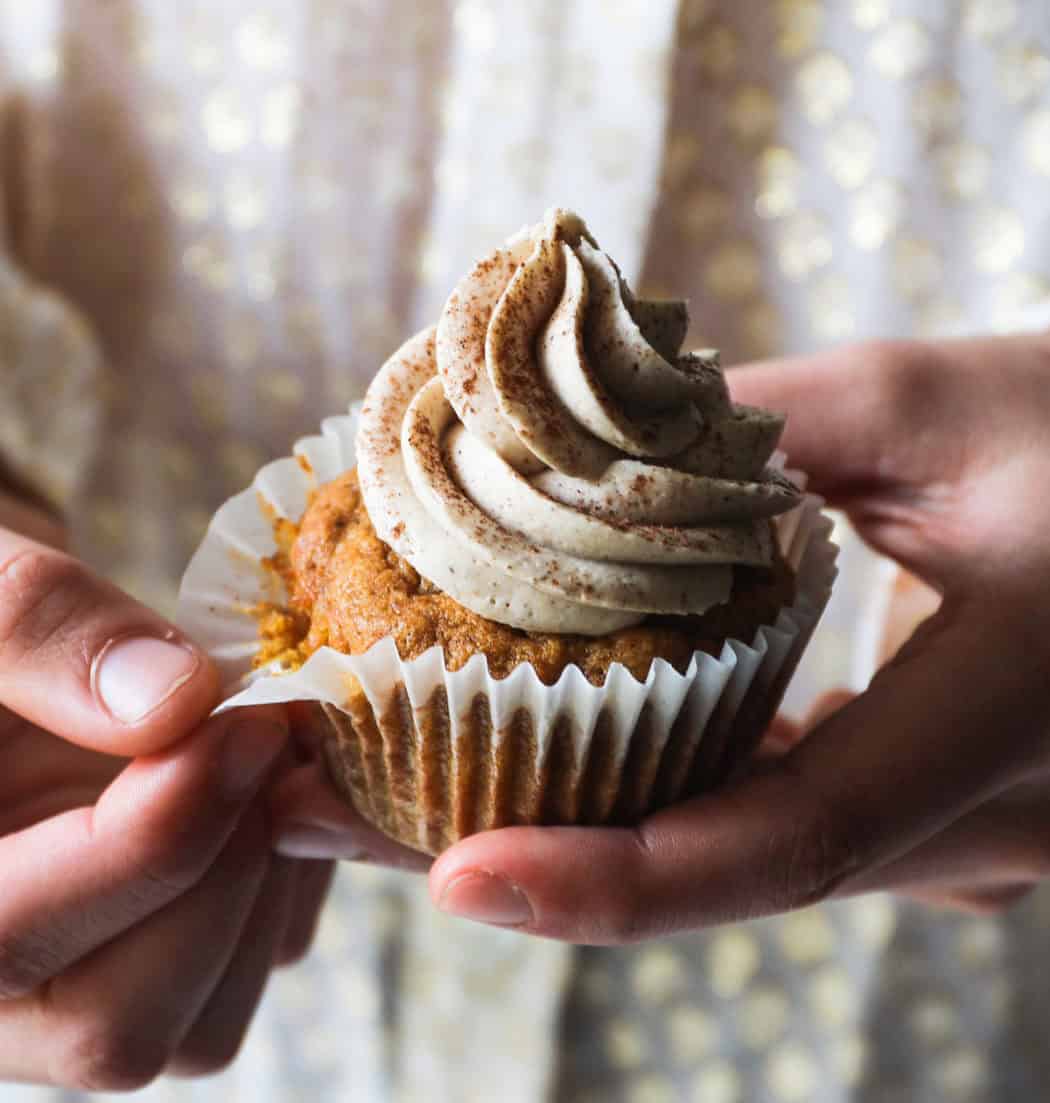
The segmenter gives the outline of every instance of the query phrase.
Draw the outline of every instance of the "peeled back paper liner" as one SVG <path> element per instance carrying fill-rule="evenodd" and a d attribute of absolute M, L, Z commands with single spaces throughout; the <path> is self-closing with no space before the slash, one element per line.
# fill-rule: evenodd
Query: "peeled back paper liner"
<path fill-rule="evenodd" d="M 318 703 L 313 713 L 333 782 L 345 799 L 380 830 L 414 849 L 436 853 L 471 833 L 514 824 L 615 824 L 636 822 L 648 812 L 710 789 L 729 777 L 751 754 L 774 713 L 831 593 L 837 549 L 819 499 L 812 495 L 776 521 L 781 552 L 796 572 L 796 600 L 748 642 L 730 638 L 718 656 L 696 651 L 684 675 L 662 659 L 655 660 L 643 684 L 616 662 L 599 688 L 571 665 L 551 687 L 543 684 L 528 663 L 497 681 L 479 653 L 457 671 L 447 671 L 439 646 L 403 662 L 389 636 L 355 657 L 322 647 L 296 671 L 252 667 L 259 645 L 257 610 L 261 605 L 286 603 L 282 582 L 263 561 L 275 554 L 275 520 L 300 521 L 313 491 L 354 466 L 358 407 L 347 416 L 324 420 L 321 434 L 297 442 L 293 455 L 262 467 L 250 488 L 229 500 L 216 514 L 181 583 L 177 623 L 215 660 L 226 688 L 222 709 L 301 700 Z"/>

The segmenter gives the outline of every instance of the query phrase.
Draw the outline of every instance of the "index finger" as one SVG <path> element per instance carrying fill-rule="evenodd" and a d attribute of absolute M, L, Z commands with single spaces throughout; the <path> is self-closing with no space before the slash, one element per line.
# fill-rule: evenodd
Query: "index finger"
<path fill-rule="evenodd" d="M 838 504 L 901 487 L 921 486 L 931 479 L 942 483 L 961 473 L 976 453 L 972 443 L 995 422 L 994 413 L 1006 405 L 999 373 L 986 370 L 991 360 L 1017 368 L 1030 360 L 1030 338 L 997 338 L 982 340 L 928 342 L 909 340 L 878 340 L 807 355 L 731 368 L 726 377 L 735 402 L 762 405 L 787 415 L 781 443 L 791 465 L 808 473 L 812 489 Z M 1016 382 L 1023 373 L 1014 369 L 1011 377 Z"/>
<path fill-rule="evenodd" d="M 250 805 L 288 738 L 283 709 L 271 709 L 235 710 L 211 719 L 197 732 L 163 754 L 135 760 L 111 783 L 95 806 L 72 810 L 0 839 L 0 860 L 4 889 L 0 897 L 0 999 L 22 995 L 188 891 L 204 876 Z"/>

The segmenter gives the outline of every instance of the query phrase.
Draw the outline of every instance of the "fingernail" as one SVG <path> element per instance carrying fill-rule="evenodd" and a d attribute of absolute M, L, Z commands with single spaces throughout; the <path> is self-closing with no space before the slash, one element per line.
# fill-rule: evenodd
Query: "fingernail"
<path fill-rule="evenodd" d="M 159 638 L 137 637 L 110 641 L 95 659 L 92 670 L 92 681 L 95 692 L 105 708 L 113 717 L 125 724 L 139 723 L 156 710 L 193 677 L 202 662 L 195 650 L 176 642 Z"/>
<path fill-rule="evenodd" d="M 448 914 L 493 925 L 508 927 L 522 926 L 533 921 L 533 911 L 526 896 L 518 887 L 504 877 L 484 871 L 474 871 L 458 876 L 447 885 L 440 897 L 438 907 Z"/>
<path fill-rule="evenodd" d="M 266 776 L 285 747 L 288 737 L 287 728 L 274 720 L 262 717 L 253 717 L 250 712 L 242 718 L 233 720 L 227 734 L 221 755 L 221 769 L 224 789 L 230 797 L 237 799 L 254 792 Z"/>
<path fill-rule="evenodd" d="M 334 859 L 361 862 L 372 861 L 371 855 L 344 836 L 310 825 L 291 822 L 281 826 L 273 844 L 275 851 L 288 857 L 312 859 Z"/>

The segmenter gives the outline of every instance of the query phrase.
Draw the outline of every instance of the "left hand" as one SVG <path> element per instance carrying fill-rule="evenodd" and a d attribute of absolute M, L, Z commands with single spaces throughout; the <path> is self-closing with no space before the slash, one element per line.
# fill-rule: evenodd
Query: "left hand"
<path fill-rule="evenodd" d="M 294 768 L 284 711 L 203 719 L 217 689 L 214 674 L 203 661 L 142 718 L 123 720 L 102 704 L 98 655 L 137 632 L 166 640 L 171 629 L 158 617 L 59 552 L 66 536 L 59 520 L 0 488 L 0 883 L 0 1078 L 101 1090 L 140 1087 L 164 1071 L 189 1076 L 218 1070 L 236 1054 L 272 968 L 303 956 L 309 947 L 332 875 L 332 864 L 273 856 L 262 788 Z M 148 663 L 126 664 L 108 682 L 140 704 L 150 689 Z"/>
<path fill-rule="evenodd" d="M 232 910 L 241 897 L 231 887 L 226 893 L 227 918 L 245 924 L 241 939 L 227 949 L 228 964 L 194 1025 L 172 1056 L 167 1072 L 196 1075 L 225 1066 L 241 1043 L 271 970 L 300 960 L 310 948 L 334 870 L 331 862 L 297 860 L 273 855 L 249 916 Z M 72 744 L 6 710 L 0 709 L 0 774 L 4 779 L 4 799 L 0 812 L 0 840 L 10 843 L 51 826 L 56 859 L 62 848 L 58 827 L 90 808 L 105 808 L 135 790 L 131 780 L 137 769 L 139 789 L 147 791 L 156 806 L 162 795 L 160 756 L 132 761 Z M 178 949 L 178 909 L 191 916 L 189 897 L 143 922 L 130 937 L 121 935 L 50 983 L 51 1012 L 57 1021 L 52 1042 L 57 1055 L 71 1012 L 58 1001 L 59 992 L 68 1003 L 69 993 L 87 985 L 92 968 L 104 968 L 105 952 L 115 953 L 123 970 L 112 967 L 106 982 L 112 990 L 131 985 L 126 976 L 136 950 L 159 945 Z M 0 1017 L 7 1029 L 23 1009 L 46 1003 L 43 987 L 16 1000 L 0 1001 Z M 177 768 L 187 772 L 176 751 L 169 755 L 167 786 L 171 789 Z M 254 858 L 243 845 L 235 859 L 245 864 Z M 277 775 L 292 767 L 290 756 L 277 766 Z M 215 939 L 215 957 L 230 939 Z M 184 976 L 195 971 L 185 960 L 179 964 Z M 238 877 L 226 871 L 228 885 L 237 886 Z M 80 912 L 90 915 L 86 909 L 97 902 L 84 900 Z M 187 834 L 182 844 L 187 851 L 193 841 Z M 164 972 L 154 963 L 152 974 L 160 977 Z"/>

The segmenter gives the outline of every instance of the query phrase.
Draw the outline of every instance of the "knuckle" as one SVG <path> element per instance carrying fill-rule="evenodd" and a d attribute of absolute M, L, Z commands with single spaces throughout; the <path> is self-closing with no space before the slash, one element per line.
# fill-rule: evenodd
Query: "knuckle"
<path fill-rule="evenodd" d="M 887 373 L 891 371 L 898 360 L 903 343 L 899 341 L 885 338 L 874 338 L 860 342 L 856 348 L 856 361 L 863 364 L 866 373 L 880 379 L 884 378 Z"/>
<path fill-rule="evenodd" d="M 657 917 L 666 919 L 661 910 L 648 906 L 643 872 L 653 859 L 653 841 L 644 823 L 631 831 L 633 845 L 630 855 L 621 863 L 615 883 L 609 885 L 609 896 L 604 907 L 600 911 L 601 920 L 595 941 L 611 945 L 632 945 L 663 932 L 652 930 Z"/>
<path fill-rule="evenodd" d="M 39 955 L 31 954 L 21 940 L 11 935 L 0 935 L 0 1001 L 16 999 L 29 994 L 41 984 L 45 975 Z"/>
<path fill-rule="evenodd" d="M 33 548 L 18 554 L 0 566 L 0 655 L 7 664 L 16 664 L 30 655 L 62 648 L 70 634 L 71 625 L 93 604 L 93 591 L 87 571 L 72 558 L 42 549 Z M 86 670 L 90 657 L 80 655 Z"/>
<path fill-rule="evenodd" d="M 142 894 L 152 899 L 170 900 L 182 895 L 198 882 L 206 870 L 209 854 L 205 854 L 190 836 L 191 826 L 173 828 L 169 825 L 156 825 L 150 830 L 142 831 L 135 845 L 135 851 L 130 862 L 130 882 L 139 886 Z"/>
<path fill-rule="evenodd" d="M 914 341 L 876 339 L 862 344 L 858 361 L 876 382 L 881 391 L 883 403 L 897 414 L 907 416 L 927 417 L 931 402 L 935 399 L 941 388 L 940 374 L 937 370 L 938 356 L 930 346 Z"/>
<path fill-rule="evenodd" d="M 860 343 L 857 361 L 864 364 L 864 371 L 875 377 L 883 386 L 892 387 L 905 386 L 920 382 L 926 373 L 925 369 L 929 359 L 925 352 L 925 346 L 918 342 L 898 339 L 876 338 Z"/>
<path fill-rule="evenodd" d="M 781 840 L 771 842 L 767 878 L 768 908 L 775 913 L 803 908 L 825 901 L 834 895 L 840 887 L 863 867 L 863 849 L 855 831 L 851 829 L 849 816 L 841 813 L 826 799 L 817 799 L 811 795 L 802 801 L 802 809 L 795 819 L 795 827 Z"/>
<path fill-rule="evenodd" d="M 919 422 L 928 422 L 931 409 L 939 405 L 943 392 L 943 374 L 937 370 L 939 363 L 937 354 L 922 345 L 906 343 L 899 348 L 892 362 L 886 365 L 884 379 L 889 392 L 888 397 L 892 409 Z"/>
<path fill-rule="evenodd" d="M 878 339 L 862 344 L 854 361 L 858 395 L 884 418 L 892 418 L 891 429 L 874 434 L 869 461 L 871 477 L 891 483 L 908 482 L 919 471 L 926 471 L 931 434 L 938 434 L 945 418 L 933 418 L 932 411 L 958 410 L 958 394 L 953 395 L 951 375 L 943 370 L 943 355 L 935 346 L 919 341 Z"/>
<path fill-rule="evenodd" d="M 247 1025 L 242 1029 L 234 1030 L 224 1029 L 220 1036 L 197 1039 L 192 1037 L 176 1055 L 171 1067 L 182 1076 L 199 1077 L 214 1075 L 230 1067 L 236 1059 L 243 1045 L 247 1031 Z"/>
<path fill-rule="evenodd" d="M 234 824 L 226 817 L 201 817 L 194 822 L 160 823 L 141 833 L 131 865 L 134 872 L 131 880 L 141 886 L 140 890 L 151 899 L 173 899 L 191 890 L 214 870 L 230 892 L 240 892 L 260 879 L 270 859 L 270 836 L 265 816 L 256 808 L 250 808 Z"/>
<path fill-rule="evenodd" d="M 170 1047 L 166 1040 L 151 1036 L 140 1028 L 131 1028 L 110 1019 L 81 1027 L 70 1043 L 63 1059 L 64 1067 L 61 1082 L 82 1091 L 134 1091 L 146 1087 L 163 1073 L 169 1061 Z"/>

